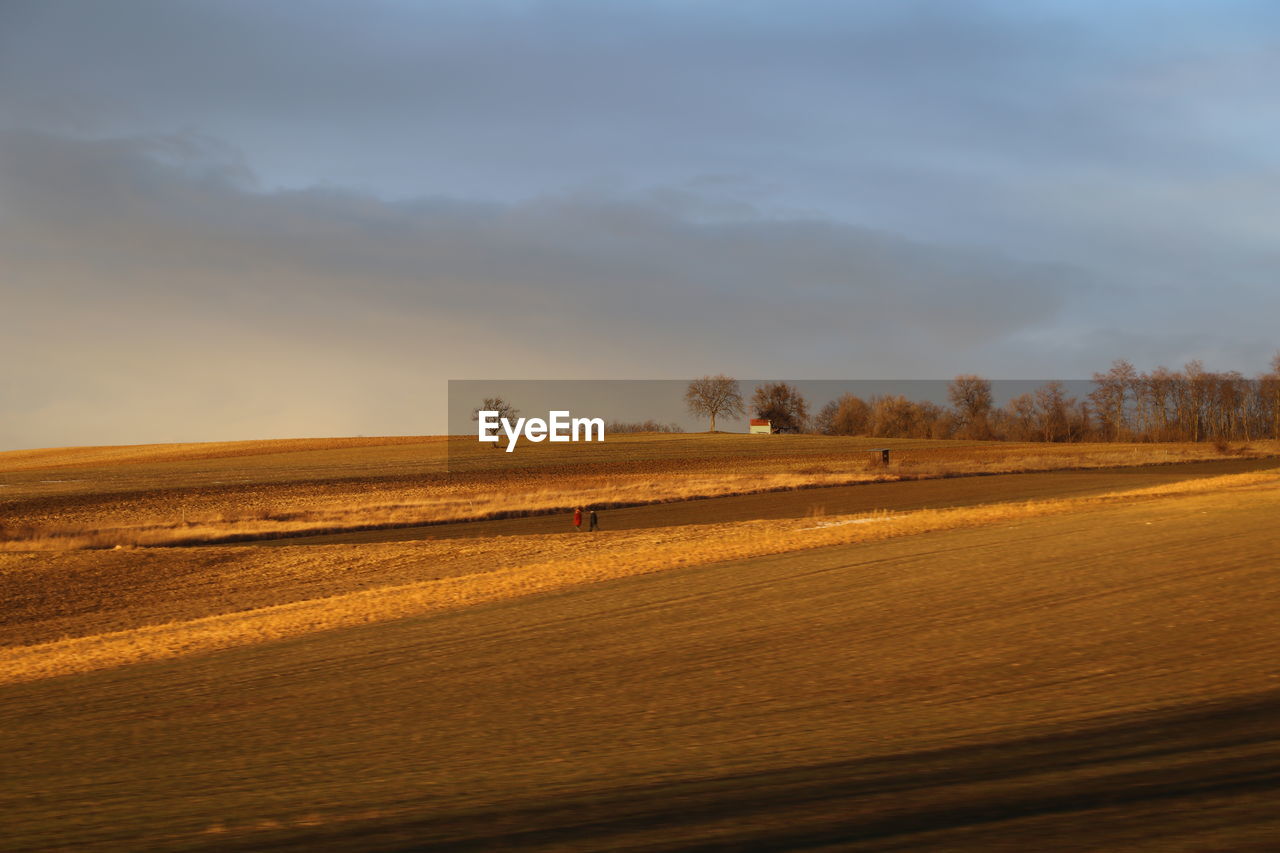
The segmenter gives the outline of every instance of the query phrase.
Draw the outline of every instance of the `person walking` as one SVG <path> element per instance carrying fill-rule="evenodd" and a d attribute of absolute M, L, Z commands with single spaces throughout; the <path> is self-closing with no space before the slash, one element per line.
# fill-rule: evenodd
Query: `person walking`
<path fill-rule="evenodd" d="M 589 533 L 598 530 L 598 517 L 595 510 L 591 508 L 589 515 Z"/>
<path fill-rule="evenodd" d="M 580 533 L 583 519 L 583 512 L 581 507 L 576 507 L 573 516 L 573 524 L 576 530 Z"/>

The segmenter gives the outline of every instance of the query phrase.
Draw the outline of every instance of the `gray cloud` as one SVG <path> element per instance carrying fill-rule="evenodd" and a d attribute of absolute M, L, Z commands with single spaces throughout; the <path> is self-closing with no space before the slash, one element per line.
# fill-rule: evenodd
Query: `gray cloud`
<path fill-rule="evenodd" d="M 1134 172 L 1203 170 L 1206 153 L 1236 146 L 1221 131 L 1269 104 L 1269 93 L 1257 84 L 1274 66 L 1273 54 L 1258 36 L 1280 16 L 1263 6 L 1216 2 L 1189 16 L 1137 5 L 1104 12 L 1087 4 L 931 3 L 634 3 L 550 2 L 397 4 L 226 2 L 172 4 L 161 0 L 106 3 L 10 3 L 8 37 L 0 46 L 0 110 L 55 121 L 76 115 L 110 133 L 198 126 L 245 146 L 270 180 L 305 186 L 322 174 L 339 184 L 407 195 L 431 192 L 509 196 L 542 192 L 547 182 L 572 183 L 586 171 L 630 175 L 645 185 L 722 169 L 724 163 L 779 175 L 796 196 L 844 207 L 840 194 L 901 171 L 937 179 L 1026 175 L 1045 168 L 1119 166 Z M 1206 108 L 1222 120 L 1205 125 Z"/>
<path fill-rule="evenodd" d="M 1125 356 L 1146 367 L 1198 358 L 1223 369 L 1260 370 L 1277 346 L 1274 224 L 1280 217 L 1280 125 L 1271 104 L 1280 11 L 1271 3 L 915 2 L 430 2 L 87 2 L 10 0 L 0 7 L 0 285 L 15 327 L 0 346 L 13 369 L 0 378 L 0 446 L 276 434 L 415 432 L 442 428 L 433 403 L 449 375 L 674 376 L 720 370 L 760 376 L 1081 376 Z"/>
<path fill-rule="evenodd" d="M 290 432 L 411 431 L 442 427 L 429 399 L 447 377 L 505 375 L 678 377 L 711 369 L 838 376 L 875 372 L 919 373 L 968 354 L 978 358 L 991 341 L 1051 320 L 1066 290 L 1050 298 L 1027 282 L 1054 280 L 1065 290 L 1076 286 L 1069 275 L 975 251 L 926 245 L 836 222 L 769 219 L 683 190 L 633 197 L 583 191 L 510 204 L 421 199 L 391 203 L 347 191 L 257 191 L 240 158 L 201 138 L 82 140 L 27 134 L 5 136 L 0 150 L 3 275 L 18 293 L 23 322 L 5 342 L 6 360 L 24 365 L 7 400 L 6 444 L 49 442 L 50 411 L 86 409 L 112 437 L 190 438 L 227 435 L 226 413 L 266 408 Z M 138 426 L 136 412 L 164 409 L 163 428 Z M 369 388 L 387 384 L 386 399 L 368 400 Z"/>

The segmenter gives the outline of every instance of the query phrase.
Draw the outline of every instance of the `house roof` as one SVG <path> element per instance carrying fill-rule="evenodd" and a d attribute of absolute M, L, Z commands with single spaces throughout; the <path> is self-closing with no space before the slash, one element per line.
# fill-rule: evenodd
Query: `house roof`
<path fill-rule="evenodd" d="M 750 426 L 767 426 L 771 424 L 771 420 L 767 419 L 754 418 L 750 420 Z"/>

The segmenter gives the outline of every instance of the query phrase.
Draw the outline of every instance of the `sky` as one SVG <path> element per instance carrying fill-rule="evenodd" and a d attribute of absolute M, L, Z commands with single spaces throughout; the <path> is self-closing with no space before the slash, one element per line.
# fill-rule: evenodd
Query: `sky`
<path fill-rule="evenodd" d="M 1263 372 L 1280 345 L 1280 107 L 1280 6 L 1270 2 L 1095 2 L 647 0 L 640 2 L 157 0 L 2 0 L 0 17 L 0 449 L 69 445 L 444 432 L 447 379 L 681 379 L 710 373 L 798 379 L 931 379 L 975 372 L 995 379 L 1084 378 L 1123 357 L 1144 369 L 1201 359 L 1209 369 Z"/>

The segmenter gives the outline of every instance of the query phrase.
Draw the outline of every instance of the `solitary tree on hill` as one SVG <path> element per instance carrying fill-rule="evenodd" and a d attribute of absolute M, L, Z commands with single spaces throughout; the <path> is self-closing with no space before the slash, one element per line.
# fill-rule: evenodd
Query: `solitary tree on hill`
<path fill-rule="evenodd" d="M 484 398 L 481 405 L 473 409 L 471 420 L 478 422 L 480 411 L 497 411 L 499 419 L 505 419 L 514 422 L 518 416 L 519 411 L 500 397 Z M 496 442 L 489 446 L 494 449 L 499 448 Z"/>
<path fill-rule="evenodd" d="M 519 411 L 500 397 L 484 398 L 482 404 L 473 410 L 471 419 L 474 421 L 479 421 L 479 411 L 497 411 L 499 419 L 505 419 L 513 421 L 518 417 Z"/>
<path fill-rule="evenodd" d="M 723 374 L 712 376 L 706 376 L 690 381 L 685 394 L 685 401 L 690 412 L 695 415 L 710 417 L 710 432 L 716 432 L 716 420 L 717 416 L 736 417 L 743 415 L 744 406 L 738 381 Z"/>

